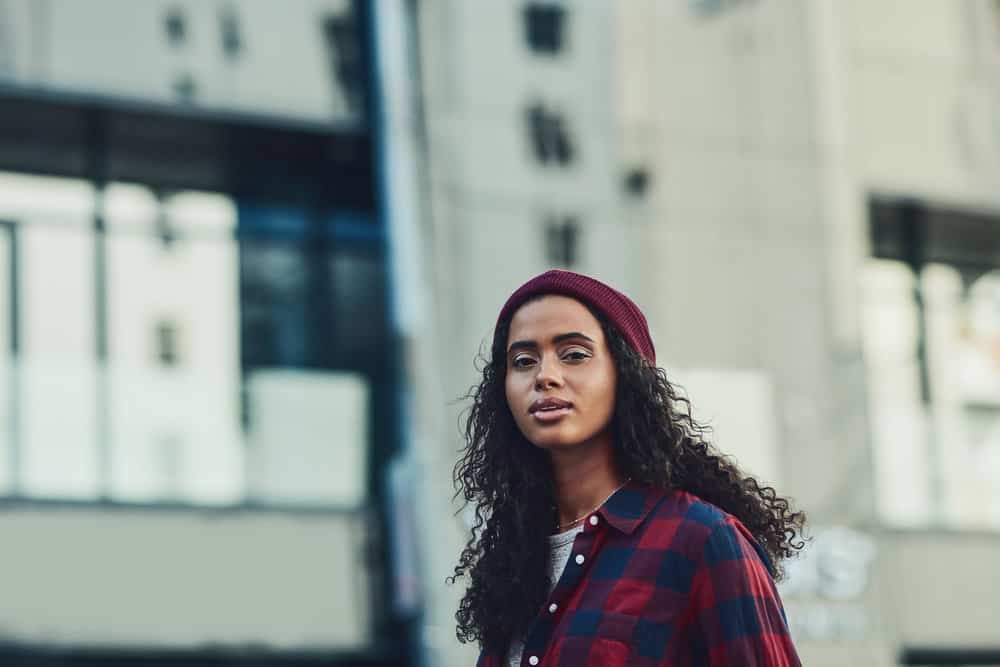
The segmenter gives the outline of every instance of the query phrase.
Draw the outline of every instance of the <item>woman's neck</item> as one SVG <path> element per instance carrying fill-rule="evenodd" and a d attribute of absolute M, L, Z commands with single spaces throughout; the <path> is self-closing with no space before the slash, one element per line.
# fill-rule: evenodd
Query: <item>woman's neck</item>
<path fill-rule="evenodd" d="M 581 452 L 551 452 L 555 487 L 555 497 L 557 513 L 557 526 L 553 526 L 554 532 L 560 532 L 579 525 L 580 521 L 570 524 L 575 520 L 587 515 L 601 505 L 625 480 L 614 464 L 610 445 L 589 453 Z"/>

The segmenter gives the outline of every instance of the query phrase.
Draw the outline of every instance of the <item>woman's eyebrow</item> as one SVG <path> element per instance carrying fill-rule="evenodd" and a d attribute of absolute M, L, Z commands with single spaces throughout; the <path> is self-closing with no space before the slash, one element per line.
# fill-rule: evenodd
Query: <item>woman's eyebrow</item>
<path fill-rule="evenodd" d="M 556 344 L 565 340 L 579 338 L 584 339 L 592 343 L 596 342 L 592 338 L 580 332 L 571 332 L 557 335 L 552 338 L 552 343 Z M 508 353 L 512 352 L 518 349 L 535 349 L 539 346 L 534 341 L 524 340 L 512 342 L 508 349 Z"/>

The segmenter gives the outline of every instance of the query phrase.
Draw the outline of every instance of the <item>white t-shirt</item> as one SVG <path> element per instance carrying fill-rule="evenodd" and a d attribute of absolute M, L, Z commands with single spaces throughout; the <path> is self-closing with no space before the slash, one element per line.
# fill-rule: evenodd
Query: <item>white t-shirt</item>
<path fill-rule="evenodd" d="M 583 530 L 584 524 L 580 524 L 562 533 L 548 536 L 550 554 L 549 559 L 549 572 L 551 583 L 549 589 L 550 594 L 561 576 L 572 550 L 572 545 L 577 534 Z M 513 638 L 509 648 L 507 660 L 509 667 L 519 667 L 521 661 L 524 644 L 522 638 Z"/>

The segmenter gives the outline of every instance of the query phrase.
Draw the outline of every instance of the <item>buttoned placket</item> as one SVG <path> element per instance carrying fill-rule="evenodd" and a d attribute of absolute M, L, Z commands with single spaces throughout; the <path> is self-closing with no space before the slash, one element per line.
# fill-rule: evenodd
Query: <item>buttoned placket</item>
<path fill-rule="evenodd" d="M 527 634 L 522 655 L 522 666 L 537 667 L 547 651 L 552 634 L 556 626 L 565 602 L 573 594 L 583 577 L 592 559 L 592 553 L 597 535 L 603 521 L 597 512 L 587 518 L 583 529 L 576 537 L 568 560 L 546 606 L 546 611 L 534 620 Z"/>

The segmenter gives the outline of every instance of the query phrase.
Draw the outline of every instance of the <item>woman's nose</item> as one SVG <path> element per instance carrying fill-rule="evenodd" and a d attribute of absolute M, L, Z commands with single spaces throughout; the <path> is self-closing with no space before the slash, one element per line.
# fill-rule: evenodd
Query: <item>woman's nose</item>
<path fill-rule="evenodd" d="M 538 364 L 538 372 L 535 379 L 535 384 L 537 388 L 542 388 L 550 386 L 558 386 L 560 379 L 558 371 L 558 364 L 556 360 L 548 361 L 543 357 Z"/>

